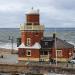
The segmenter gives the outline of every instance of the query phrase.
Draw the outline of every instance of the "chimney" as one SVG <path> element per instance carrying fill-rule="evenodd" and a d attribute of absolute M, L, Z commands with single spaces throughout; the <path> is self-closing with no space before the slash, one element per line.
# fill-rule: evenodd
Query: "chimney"
<path fill-rule="evenodd" d="M 56 35 L 57 34 L 53 33 L 53 39 L 55 39 Z"/>

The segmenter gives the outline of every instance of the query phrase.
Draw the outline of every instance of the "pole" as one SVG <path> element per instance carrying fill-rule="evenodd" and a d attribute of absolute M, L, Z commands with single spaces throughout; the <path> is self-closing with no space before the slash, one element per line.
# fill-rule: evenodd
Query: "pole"
<path fill-rule="evenodd" d="M 56 67 L 57 65 L 57 51 L 56 40 L 56 35 L 55 37 L 55 48 L 56 60 Z M 55 29 L 55 36 L 56 34 L 56 27 Z"/>
<path fill-rule="evenodd" d="M 13 54 L 13 35 L 11 38 L 9 35 L 9 40 L 11 40 L 11 54 Z"/>

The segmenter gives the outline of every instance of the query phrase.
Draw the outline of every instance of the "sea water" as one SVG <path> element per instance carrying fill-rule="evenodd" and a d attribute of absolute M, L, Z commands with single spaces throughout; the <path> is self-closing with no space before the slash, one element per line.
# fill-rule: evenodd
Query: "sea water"
<path fill-rule="evenodd" d="M 13 42 L 14 46 L 13 44 L 14 47 L 12 48 L 17 49 L 16 38 L 19 38 L 20 36 L 20 32 L 19 28 L 0 28 L 0 48 L 6 48 L 11 49 L 12 45 L 11 41 L 12 40 L 10 40 L 9 41 L 9 37 L 10 35 L 10 39 L 11 39 L 12 39 L 12 35 L 13 37 Z M 70 43 L 74 45 L 75 45 L 75 28 L 55 28 L 57 29 L 53 28 L 45 28 L 44 35 L 44 36 L 49 37 L 49 36 L 53 36 L 53 33 L 56 33 L 56 36 L 61 39 L 64 40 L 65 40 Z"/>

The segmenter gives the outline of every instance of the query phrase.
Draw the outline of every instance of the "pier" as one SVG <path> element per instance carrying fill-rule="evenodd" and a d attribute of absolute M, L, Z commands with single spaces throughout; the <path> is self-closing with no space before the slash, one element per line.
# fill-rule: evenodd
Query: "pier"
<path fill-rule="evenodd" d="M 48 65 L 43 65 L 33 64 L 35 65 L 27 64 L 29 65 L 21 64 L 0 64 L 0 73 L 15 73 L 13 74 L 19 73 L 17 74 L 22 73 L 22 74 L 31 73 L 35 73 L 33 74 L 37 73 L 42 74 L 52 73 L 51 72 L 57 73 L 60 74 L 58 73 L 64 74 L 62 73 L 71 74 L 75 74 L 75 68 L 66 67 L 62 67 L 56 66 L 58 67 L 54 66 Z"/>

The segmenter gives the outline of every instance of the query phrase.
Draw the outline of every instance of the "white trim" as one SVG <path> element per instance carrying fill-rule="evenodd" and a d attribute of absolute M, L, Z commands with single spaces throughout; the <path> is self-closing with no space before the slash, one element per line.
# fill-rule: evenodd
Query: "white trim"
<path fill-rule="evenodd" d="M 58 58 L 63 56 L 62 54 L 62 50 L 55 50 L 57 51 L 57 56 Z M 61 56 L 60 57 L 60 53 L 59 55 L 58 52 L 61 52 Z"/>
<path fill-rule="evenodd" d="M 36 42 L 32 47 L 33 48 L 35 48 L 40 49 L 41 47 L 41 45 L 40 44 Z"/>
<path fill-rule="evenodd" d="M 23 42 L 18 48 L 25 48 L 25 46 Z"/>
<path fill-rule="evenodd" d="M 26 56 L 31 56 L 31 50 L 26 50 Z M 28 55 L 28 52 L 30 52 L 30 55 Z"/>
<path fill-rule="evenodd" d="M 41 45 L 37 42 L 32 46 L 25 46 L 23 42 L 18 48 L 22 48 L 31 49 L 40 49 L 41 47 Z"/>

